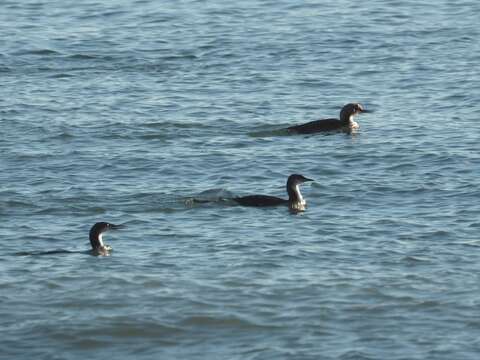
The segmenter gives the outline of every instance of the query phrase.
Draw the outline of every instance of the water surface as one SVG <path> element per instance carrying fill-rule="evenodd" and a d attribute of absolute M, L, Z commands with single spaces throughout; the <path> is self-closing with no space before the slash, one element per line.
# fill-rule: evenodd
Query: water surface
<path fill-rule="evenodd" d="M 479 172 L 480 51 L 477 2 L 375 1 L 366 4 L 350 1 L 251 1 L 235 2 L 165 1 L 27 1 L 4 1 L 0 6 L 0 220 L 0 359 L 150 358 L 221 359 L 477 359 L 480 350 L 479 283 Z M 284 197 L 286 177 L 298 172 L 317 181 L 302 188 L 310 208 L 303 214 L 291 215 L 286 208 L 254 209 L 219 203 L 192 205 L 187 200 L 198 195 L 263 193 Z M 358 101 L 376 112 L 359 116 L 360 131 L 357 135 L 273 136 L 252 135 L 323 117 L 337 116 L 343 103 Z M 128 229 L 104 235 L 114 250 L 110 257 L 88 256 L 88 230 L 97 220 L 128 224 Z M 19 256 L 18 252 L 36 252 L 66 250 L 74 253 Z"/>

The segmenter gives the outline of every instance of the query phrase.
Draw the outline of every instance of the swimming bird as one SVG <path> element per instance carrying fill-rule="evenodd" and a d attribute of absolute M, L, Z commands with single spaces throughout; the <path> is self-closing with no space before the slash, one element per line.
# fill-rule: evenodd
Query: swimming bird
<path fill-rule="evenodd" d="M 89 235 L 90 243 L 92 247 L 92 253 L 95 255 L 108 256 L 110 251 L 112 250 L 112 247 L 103 243 L 103 239 L 102 237 L 103 233 L 109 230 L 113 230 L 120 229 L 126 227 L 123 225 L 117 225 L 105 222 L 97 222 L 91 227 Z"/>
<path fill-rule="evenodd" d="M 289 209 L 294 212 L 305 211 L 306 203 L 299 190 L 299 185 L 305 182 L 315 181 L 298 174 L 293 174 L 288 177 L 286 188 L 288 195 L 288 199 L 286 199 L 265 195 L 251 195 L 233 198 L 234 201 L 243 206 L 266 207 L 271 206 L 288 205 Z"/>
<path fill-rule="evenodd" d="M 344 106 L 340 112 L 340 119 L 329 118 L 313 121 L 303 124 L 292 126 L 286 129 L 289 133 L 298 134 L 308 134 L 320 132 L 335 131 L 340 131 L 351 132 L 351 131 L 359 128 L 358 123 L 353 120 L 354 116 L 361 113 L 366 113 L 371 112 L 364 108 L 360 103 L 349 103 Z"/>
<path fill-rule="evenodd" d="M 113 249 L 110 246 L 103 243 L 102 234 L 108 230 L 113 229 L 118 229 L 125 228 L 125 225 L 116 225 L 105 222 L 98 222 L 91 227 L 89 236 L 92 249 L 87 251 L 74 251 L 62 249 L 53 250 L 45 251 L 21 252 L 14 253 L 15 255 L 22 256 L 31 256 L 52 255 L 63 254 L 86 253 L 91 255 L 100 256 L 108 256 L 110 251 Z"/>

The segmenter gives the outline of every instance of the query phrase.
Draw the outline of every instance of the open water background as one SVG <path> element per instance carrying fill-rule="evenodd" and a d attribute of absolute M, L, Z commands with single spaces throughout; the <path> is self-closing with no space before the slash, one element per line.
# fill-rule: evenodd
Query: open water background
<path fill-rule="evenodd" d="M 0 359 L 11 359 L 248 359 L 478 359 L 480 355 L 480 166 L 479 145 L 480 123 L 480 2 L 476 1 L 336 1 L 152 1 L 2 0 L 0 6 Z M 310 206 L 304 214 L 292 215 L 285 208 L 265 209 L 245 208 L 219 203 L 191 206 L 187 199 L 196 196 L 261 193 L 283 196 L 286 177 L 296 171 L 317 181 L 301 189 Z M 258 136 L 288 125 L 336 115 L 344 103 L 357 101 L 376 112 L 356 118 L 362 128 L 357 135 Z M 95 257 L 80 253 L 20 256 L 16 253 L 58 250 L 87 251 L 89 228 L 95 221 L 127 223 L 128 229 L 104 235 L 114 250 L 111 257 Z"/>

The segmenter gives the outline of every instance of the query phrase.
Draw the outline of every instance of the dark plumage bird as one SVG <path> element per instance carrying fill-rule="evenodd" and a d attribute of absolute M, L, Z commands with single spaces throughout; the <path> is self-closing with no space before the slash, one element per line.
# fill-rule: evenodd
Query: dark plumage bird
<path fill-rule="evenodd" d="M 332 118 L 313 121 L 304 124 L 292 126 L 286 129 L 289 133 L 298 134 L 308 134 L 320 132 L 337 131 L 341 131 L 350 132 L 355 129 L 359 128 L 358 123 L 353 120 L 354 116 L 361 113 L 366 113 L 371 112 L 364 108 L 360 103 L 350 103 L 345 105 L 340 112 L 340 119 L 336 119 Z"/>
<path fill-rule="evenodd" d="M 266 207 L 271 206 L 288 205 L 289 209 L 293 211 L 304 211 L 306 206 L 306 202 L 303 198 L 300 192 L 299 187 L 300 184 L 313 180 L 298 174 L 291 174 L 287 181 L 286 188 L 288 195 L 288 199 L 284 199 L 272 196 L 264 195 L 252 195 L 233 198 L 234 201 L 243 206 Z"/>
<path fill-rule="evenodd" d="M 90 230 L 89 237 L 92 248 L 92 252 L 96 255 L 100 255 L 107 256 L 112 249 L 110 246 L 103 243 L 103 239 L 102 237 L 103 233 L 109 230 L 113 230 L 120 229 L 126 227 L 123 225 L 117 225 L 105 222 L 99 222 L 94 224 Z"/>

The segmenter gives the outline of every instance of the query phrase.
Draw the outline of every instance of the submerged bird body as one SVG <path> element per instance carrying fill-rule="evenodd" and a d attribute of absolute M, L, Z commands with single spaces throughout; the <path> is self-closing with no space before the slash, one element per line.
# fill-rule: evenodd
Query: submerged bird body
<path fill-rule="evenodd" d="M 340 119 L 329 118 L 313 121 L 303 124 L 292 126 L 287 128 L 288 132 L 296 134 L 308 134 L 320 132 L 339 131 L 351 132 L 351 131 L 359 128 L 358 123 L 353 120 L 354 116 L 360 113 L 365 113 L 369 112 L 360 104 L 356 103 L 349 103 L 343 107 L 340 113 Z"/>
<path fill-rule="evenodd" d="M 276 206 L 286 204 L 288 203 L 288 200 L 272 196 L 264 195 L 248 195 L 250 196 L 237 197 L 233 199 L 238 203 L 243 206 L 255 206 L 259 207 Z"/>
<path fill-rule="evenodd" d="M 319 132 L 333 131 L 345 129 L 348 129 L 348 123 L 345 123 L 337 119 L 325 119 L 313 121 L 304 124 L 293 126 L 288 128 L 289 132 L 301 134 L 307 134 Z"/>
<path fill-rule="evenodd" d="M 241 197 L 237 197 L 232 200 L 243 206 L 266 207 L 284 205 L 288 205 L 289 209 L 293 211 L 304 211 L 306 206 L 306 202 L 303 198 L 300 192 L 299 187 L 300 184 L 308 181 L 314 181 L 298 174 L 293 174 L 288 177 L 286 188 L 289 196 L 288 200 L 272 196 L 264 195 L 250 195 Z"/>
<path fill-rule="evenodd" d="M 103 233 L 109 230 L 113 230 L 120 229 L 124 227 L 123 225 L 117 225 L 105 222 L 99 222 L 94 224 L 90 230 L 89 237 L 92 248 L 93 255 L 97 255 L 108 256 L 110 251 L 112 250 L 112 247 L 103 243 L 103 236 L 102 238 Z"/>

